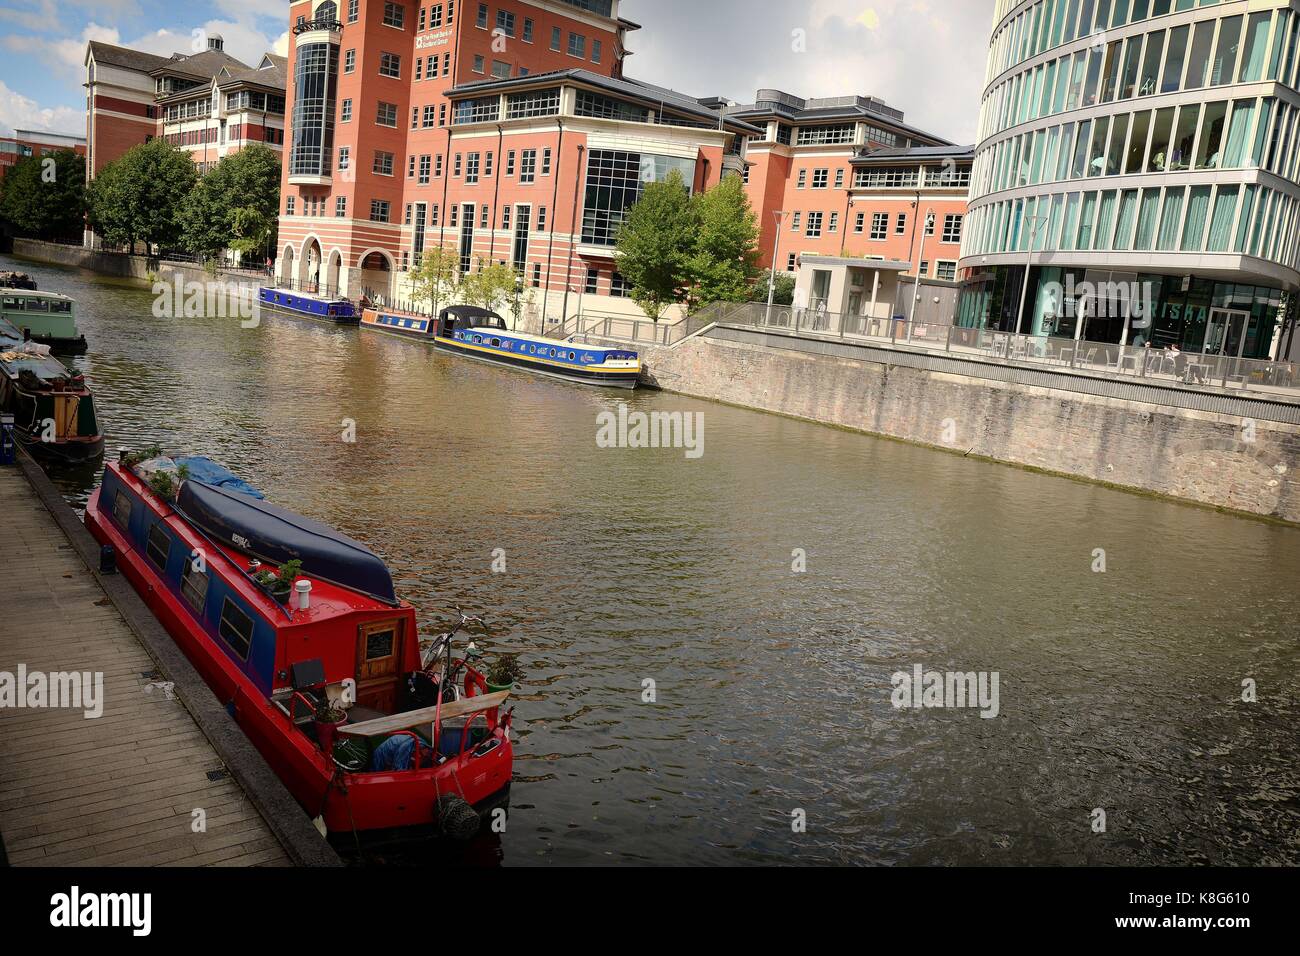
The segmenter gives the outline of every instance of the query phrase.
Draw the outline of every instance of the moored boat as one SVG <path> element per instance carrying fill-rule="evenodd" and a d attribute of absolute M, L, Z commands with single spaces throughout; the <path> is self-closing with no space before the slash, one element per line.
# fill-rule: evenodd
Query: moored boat
<path fill-rule="evenodd" d="M 453 658 L 450 637 L 421 646 L 414 608 L 397 597 L 385 563 L 361 544 L 326 526 L 276 506 L 208 458 L 126 457 L 106 467 L 102 485 L 88 501 L 84 521 L 99 543 L 113 547 L 118 566 L 301 805 L 335 838 L 421 836 L 440 831 L 462 836 L 477 828 L 482 815 L 507 804 L 512 768 L 511 713 L 503 711 L 508 692 L 493 693 L 471 660 Z"/>
<path fill-rule="evenodd" d="M 441 350 L 573 382 L 585 384 L 633 389 L 637 386 L 641 369 L 638 353 L 627 349 L 588 346 L 507 330 L 504 319 L 495 312 L 474 306 L 456 305 L 440 311 L 434 332 L 435 346 Z"/>
<path fill-rule="evenodd" d="M 344 298 L 325 296 L 293 290 L 268 287 L 261 287 L 259 291 L 259 304 L 261 308 L 275 313 L 343 325 L 356 325 L 359 320 L 355 304 Z"/>
<path fill-rule="evenodd" d="M 33 284 L 0 288 L 0 319 L 6 320 L 21 331 L 25 329 L 31 340 L 50 346 L 53 351 L 63 354 L 84 354 L 87 349 L 86 339 L 77 330 L 75 300 L 58 293 L 36 291 Z"/>
<path fill-rule="evenodd" d="M 412 313 L 376 308 L 365 308 L 362 313 L 360 327 L 416 339 L 429 340 L 434 321 L 431 317 Z"/>
<path fill-rule="evenodd" d="M 35 456 L 65 463 L 78 463 L 96 458 L 103 453 L 104 438 L 98 423 L 94 399 L 82 376 L 70 370 L 49 354 L 49 347 L 26 339 L 11 323 L 0 318 L 0 410 L 13 414 L 15 439 Z"/>

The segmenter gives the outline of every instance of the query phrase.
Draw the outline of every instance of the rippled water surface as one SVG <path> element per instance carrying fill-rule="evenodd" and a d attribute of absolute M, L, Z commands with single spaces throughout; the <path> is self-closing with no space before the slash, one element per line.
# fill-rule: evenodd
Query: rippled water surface
<path fill-rule="evenodd" d="M 1300 672 L 1300 531 L 663 393 L 603 393 L 434 353 L 422 344 L 273 317 L 249 331 L 232 322 L 156 319 L 143 286 L 0 257 L 0 268 L 19 267 L 78 299 L 91 353 L 76 361 L 95 389 L 110 449 L 160 443 L 168 450 L 210 454 L 248 477 L 275 501 L 331 523 L 381 552 L 429 631 L 447 623 L 446 607 L 459 604 L 492 620 L 491 649 L 519 651 L 527 674 L 516 715 L 519 734 L 508 833 L 470 848 L 469 860 L 512 864 L 830 862 L 881 864 L 1054 864 L 1300 863 L 1297 676 Z M 637 409 L 704 412 L 706 453 L 697 462 L 671 450 L 599 450 L 595 416 L 623 400 Z M 1001 716 L 986 720 L 969 710 L 893 710 L 890 675 L 918 664 L 930 669 L 999 672 Z M 81 504 L 98 478 L 93 472 L 58 475 L 70 499 Z M 807 551 L 807 574 L 791 573 L 793 549 Z M 1106 809 L 1107 832 L 1091 832 L 1092 809 Z M 505 549 L 508 573 L 492 574 L 493 550 Z M 340 441 L 344 419 L 356 420 L 357 444 Z M 1258 703 L 1240 700 L 1245 679 L 1258 682 Z M 1092 573 L 1095 548 L 1106 549 L 1107 573 Z M 794 810 L 806 811 L 807 833 L 791 832 Z M 644 681 L 654 680 L 657 702 L 643 702 Z"/>

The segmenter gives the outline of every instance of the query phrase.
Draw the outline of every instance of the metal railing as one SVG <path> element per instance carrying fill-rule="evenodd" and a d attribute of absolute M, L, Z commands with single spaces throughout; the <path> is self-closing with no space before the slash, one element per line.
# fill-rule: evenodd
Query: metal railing
<path fill-rule="evenodd" d="M 954 355 L 1011 364 L 1054 367 L 1127 380 L 1146 380 L 1151 383 L 1247 391 L 1300 400 L 1300 363 L 1177 351 L 1149 346 L 1131 346 L 1043 335 L 1026 335 L 893 318 L 846 315 L 815 309 L 747 303 L 719 308 L 713 319 L 719 324 L 773 330 L 808 338 L 834 339 L 950 353 Z"/>
<path fill-rule="evenodd" d="M 267 283 L 277 289 L 292 291 L 333 299 L 345 299 L 338 287 L 317 282 L 275 277 L 272 283 Z"/>
<path fill-rule="evenodd" d="M 671 346 L 696 333 L 716 321 L 717 311 L 714 305 L 692 315 L 671 320 L 663 319 L 657 321 L 623 313 L 585 312 L 568 320 L 555 330 L 548 330 L 546 335 L 554 337 L 562 330 L 566 338 L 583 340 L 602 339 L 637 344 Z"/>

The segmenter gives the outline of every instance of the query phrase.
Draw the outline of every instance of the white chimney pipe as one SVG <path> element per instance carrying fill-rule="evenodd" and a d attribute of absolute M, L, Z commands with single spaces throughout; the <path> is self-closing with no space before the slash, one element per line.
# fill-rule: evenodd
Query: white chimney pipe
<path fill-rule="evenodd" d="M 309 580 L 301 579 L 296 582 L 295 587 L 298 598 L 298 609 L 302 610 L 306 610 L 310 608 L 310 593 L 312 589 L 312 584 Z"/>

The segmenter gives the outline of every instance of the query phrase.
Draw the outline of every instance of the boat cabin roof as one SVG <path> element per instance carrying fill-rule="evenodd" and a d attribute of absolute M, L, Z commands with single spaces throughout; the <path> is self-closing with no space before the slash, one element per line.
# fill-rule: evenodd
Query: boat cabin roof
<path fill-rule="evenodd" d="M 11 309 L 11 308 L 22 309 L 28 300 L 44 300 L 48 302 L 64 302 L 75 305 L 75 300 L 64 294 L 60 293 L 4 287 L 0 287 L 0 308 Z"/>
<path fill-rule="evenodd" d="M 135 496 L 143 500 L 157 516 L 164 518 L 169 529 L 191 547 L 203 550 L 209 570 L 220 561 L 225 563 L 222 574 L 248 603 L 261 611 L 281 629 L 297 632 L 323 622 L 358 614 L 381 613 L 389 617 L 404 616 L 412 606 L 400 600 L 394 605 L 331 582 L 316 578 L 305 567 L 298 580 L 311 580 L 310 605 L 306 610 L 281 605 L 252 580 L 248 570 L 253 559 L 230 544 L 218 541 L 200 531 L 168 503 L 156 495 L 146 482 L 119 462 L 110 462 L 107 466 Z M 112 510 L 112 501 L 106 503 L 106 510 Z M 275 568 L 271 563 L 262 566 Z"/>

